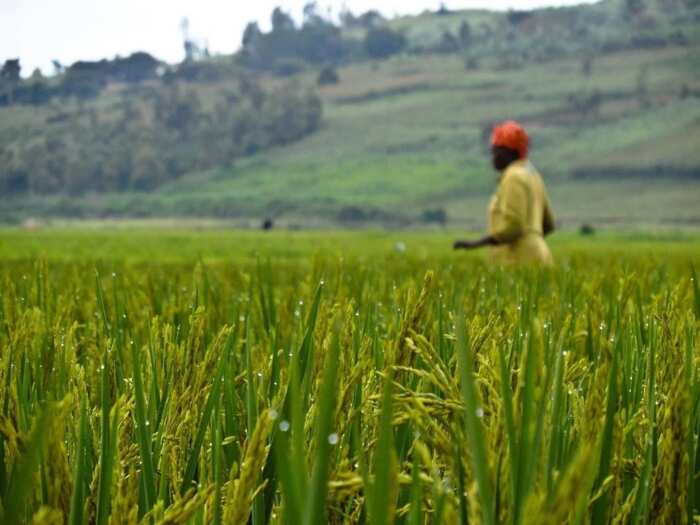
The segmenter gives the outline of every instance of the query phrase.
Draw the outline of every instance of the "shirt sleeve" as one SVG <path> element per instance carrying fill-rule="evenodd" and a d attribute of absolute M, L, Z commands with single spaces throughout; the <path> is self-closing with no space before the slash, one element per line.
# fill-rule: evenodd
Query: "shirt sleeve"
<path fill-rule="evenodd" d="M 516 177 L 505 177 L 502 181 L 496 196 L 494 220 L 490 234 L 498 241 L 506 243 L 513 242 L 522 235 L 526 218 L 527 208 L 527 193 L 523 183 Z"/>

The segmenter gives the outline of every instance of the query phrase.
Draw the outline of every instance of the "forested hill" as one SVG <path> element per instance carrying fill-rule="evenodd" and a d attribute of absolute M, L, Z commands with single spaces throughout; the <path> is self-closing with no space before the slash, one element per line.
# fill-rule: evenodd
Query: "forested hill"
<path fill-rule="evenodd" d="M 328 20 L 314 3 L 306 6 L 302 25 L 280 9 L 274 9 L 270 32 L 250 23 L 235 56 L 214 56 L 191 41 L 184 41 L 185 61 L 168 65 L 142 51 L 129 57 L 56 66 L 54 76 L 23 75 L 21 58 L 5 60 L 0 78 L 0 219 L 17 221 L 30 216 L 206 216 L 256 218 L 271 216 L 283 222 L 320 222 L 410 224 L 418 222 L 477 221 L 490 186 L 483 140 L 494 120 L 517 117 L 531 129 L 535 145 L 534 160 L 543 167 L 567 219 L 621 222 L 700 222 L 693 199 L 700 196 L 700 154 L 695 144 L 700 131 L 700 3 L 696 0 L 608 0 L 592 5 L 531 11 L 438 11 L 388 20 L 376 12 L 342 14 L 339 23 Z M 610 204 L 622 195 L 633 197 L 611 211 Z"/>

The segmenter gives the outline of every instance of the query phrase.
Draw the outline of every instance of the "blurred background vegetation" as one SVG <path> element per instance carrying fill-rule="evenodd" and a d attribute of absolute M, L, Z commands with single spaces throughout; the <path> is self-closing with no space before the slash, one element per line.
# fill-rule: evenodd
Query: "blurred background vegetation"
<path fill-rule="evenodd" d="M 97 62 L 55 63 L 52 76 L 23 72 L 21 58 L 5 60 L 0 73 L 0 220 L 7 223 L 56 218 L 211 217 L 255 224 L 267 217 L 269 226 L 361 226 L 414 227 L 423 225 L 480 227 L 495 177 L 489 169 L 486 143 L 492 124 L 509 117 L 522 121 L 533 135 L 533 161 L 546 177 L 562 224 L 700 226 L 700 0 L 606 0 L 592 5 L 509 12 L 437 10 L 414 16 L 386 19 L 377 12 L 342 13 L 339 22 L 330 19 L 312 2 L 305 7 L 302 24 L 278 7 L 271 15 L 271 29 L 265 33 L 253 22 L 246 28 L 239 51 L 233 56 L 214 55 L 185 37 L 183 62 L 169 65 L 144 52 Z"/>

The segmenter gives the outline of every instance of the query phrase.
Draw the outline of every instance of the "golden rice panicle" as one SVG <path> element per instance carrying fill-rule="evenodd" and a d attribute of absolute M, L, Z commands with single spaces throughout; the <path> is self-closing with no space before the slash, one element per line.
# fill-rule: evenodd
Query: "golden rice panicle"
<path fill-rule="evenodd" d="M 468 485 L 466 492 L 469 524 L 482 525 L 483 516 L 481 504 L 481 501 L 478 495 L 478 484 L 474 481 Z"/>
<path fill-rule="evenodd" d="M 570 522 L 570 518 L 584 502 L 587 502 L 593 472 L 589 467 L 595 455 L 596 448 L 594 444 L 589 443 L 583 445 L 566 470 L 562 478 L 558 481 L 555 493 L 550 501 L 544 492 L 533 492 L 528 499 L 523 521 L 524 525 L 559 525 Z"/>
<path fill-rule="evenodd" d="M 46 477 L 47 483 L 48 505 L 59 510 L 67 517 L 70 511 L 70 504 L 73 475 L 68 460 L 68 455 L 65 443 L 65 437 L 66 417 L 70 410 L 74 399 L 78 399 L 68 395 L 65 399 L 55 405 L 54 412 L 55 417 L 51 418 L 47 430 L 48 437 L 47 444 L 47 458 L 51 458 L 46 463 L 47 475 Z"/>
<path fill-rule="evenodd" d="M 42 506 L 33 514 L 31 521 L 31 525 L 63 525 L 65 521 L 64 514 L 58 509 L 47 506 Z"/>
<path fill-rule="evenodd" d="M 135 525 L 139 522 L 138 517 L 138 513 L 139 471 L 132 466 L 119 465 L 122 469 L 117 479 L 117 486 L 111 503 L 112 507 L 111 513 L 109 519 L 109 525 Z"/>
<path fill-rule="evenodd" d="M 689 462 L 687 450 L 688 428 L 688 413 L 690 409 L 690 402 L 685 370 L 678 370 L 668 399 L 660 414 L 659 431 L 659 453 L 658 462 L 654 472 L 651 497 L 650 519 L 653 523 L 685 525 L 688 521 L 687 506 L 687 485 Z"/>
<path fill-rule="evenodd" d="M 109 525 L 133 525 L 138 523 L 138 506 L 139 478 L 141 474 L 137 466 L 139 462 L 139 452 L 137 443 L 131 438 L 134 434 L 132 413 L 133 407 L 133 398 L 128 400 L 120 399 L 113 410 L 119 410 L 120 417 L 118 421 L 116 451 L 114 476 L 117 482 L 113 487 Z"/>
<path fill-rule="evenodd" d="M 415 303 L 413 301 L 413 288 L 409 289 L 409 296 L 407 300 L 407 305 L 404 317 L 395 344 L 394 354 L 388 362 L 397 365 L 403 365 L 410 366 L 413 360 L 412 356 L 408 351 L 406 340 L 410 335 L 412 331 L 421 332 L 423 318 L 427 308 L 427 303 L 433 287 L 434 277 L 434 271 L 428 271 L 425 275 L 422 288 Z"/>
<path fill-rule="evenodd" d="M 248 441 L 239 472 L 239 477 L 234 481 L 229 482 L 227 495 L 223 512 L 223 522 L 232 525 L 244 525 L 248 520 L 251 510 L 252 501 L 259 487 L 258 480 L 269 452 L 268 438 L 272 429 L 273 419 L 268 410 L 260 414 L 255 428 Z"/>
<path fill-rule="evenodd" d="M 167 508 L 154 522 L 157 525 L 177 525 L 187 523 L 190 518 L 203 506 L 204 502 L 211 498 L 214 491 L 213 484 L 197 491 L 191 489 L 181 498 L 180 498 Z M 148 523 L 148 519 L 144 517 L 143 523 Z"/>

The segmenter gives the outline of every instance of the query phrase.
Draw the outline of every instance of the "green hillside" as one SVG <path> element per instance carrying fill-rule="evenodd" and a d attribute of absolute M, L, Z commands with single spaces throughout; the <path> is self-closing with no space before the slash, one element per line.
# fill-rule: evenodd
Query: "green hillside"
<path fill-rule="evenodd" d="M 268 215 L 283 225 L 315 226 L 324 224 L 414 226 L 424 223 L 426 211 L 444 210 L 452 226 L 479 227 L 496 178 L 489 166 L 485 137 L 493 122 L 510 118 L 521 120 L 533 135 L 532 160 L 545 175 L 561 222 L 569 228 L 588 221 L 597 225 L 700 225 L 700 46 L 694 43 L 697 21 L 685 20 L 685 41 L 648 47 L 623 45 L 597 53 L 560 49 L 548 59 L 520 56 L 512 63 L 502 59 L 510 52 L 483 54 L 477 44 L 466 53 L 420 53 L 415 49 L 383 61 L 352 61 L 337 68 L 340 83 L 319 88 L 324 114 L 318 130 L 296 142 L 238 160 L 231 165 L 189 173 L 150 192 L 102 193 L 79 197 L 60 195 L 14 197 L 3 202 L 4 216 L 17 220 L 29 216 L 165 216 L 218 217 L 253 223 Z M 493 34 L 506 15 L 477 11 L 444 15 L 428 14 L 390 22 L 407 36 L 408 48 L 458 29 L 464 19 L 469 21 L 474 40 L 483 32 Z M 20 108 L 0 109 L 0 136 L 35 121 L 39 113 Z M 226 89 L 227 79 L 194 86 L 206 102 L 208 94 Z M 572 10 L 543 10 L 530 29 L 536 33 L 543 22 Z M 308 68 L 296 75 L 302 84 L 315 86 L 318 69 Z M 653 27 L 655 36 L 670 33 L 666 18 Z M 272 90 L 281 83 L 277 77 L 261 76 L 261 82 Z M 617 2 L 606 2 L 590 9 L 617 9 Z M 524 30 L 515 39 L 543 40 Z M 107 93 L 91 104 L 110 105 Z M 538 49 L 522 40 L 516 49 Z M 603 30 L 592 28 L 594 36 Z"/>

